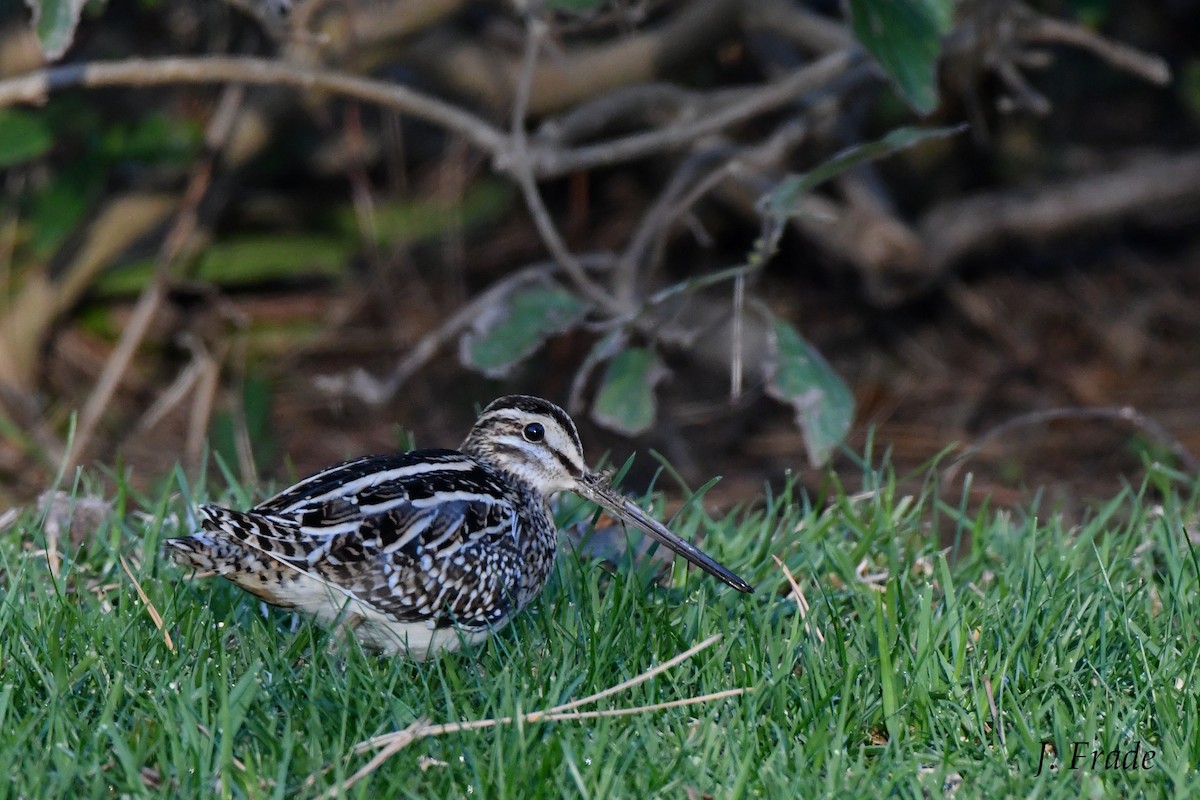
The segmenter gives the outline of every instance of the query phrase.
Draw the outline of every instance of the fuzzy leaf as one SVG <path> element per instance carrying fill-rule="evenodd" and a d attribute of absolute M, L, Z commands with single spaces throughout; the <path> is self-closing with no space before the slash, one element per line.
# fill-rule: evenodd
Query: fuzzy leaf
<path fill-rule="evenodd" d="M 211 244 L 199 257 L 192 277 L 197 281 L 229 288 L 269 284 L 273 282 L 318 277 L 336 278 L 345 274 L 347 262 L 352 256 L 357 243 L 323 235 L 299 235 L 287 237 L 275 234 L 265 235 L 253 234 Z M 124 295 L 139 292 L 153 277 L 155 266 L 152 258 L 146 258 L 106 274 L 97 284 L 96 291 L 102 295 Z"/>
<path fill-rule="evenodd" d="M 952 0 L 849 0 L 854 34 L 874 57 L 908 102 L 920 113 L 927 114 L 934 110 L 938 104 L 937 62 L 941 52 L 941 36 L 950 29 L 952 17 Z"/>
<path fill-rule="evenodd" d="M 804 436 L 809 462 L 814 467 L 825 463 L 834 449 L 845 439 L 853 419 L 854 401 L 849 387 L 816 350 L 787 322 L 776 319 L 770 345 L 767 391 L 773 397 L 789 404 L 795 409 L 797 422 Z"/>
<path fill-rule="evenodd" d="M 596 423 L 610 430 L 627 435 L 638 435 L 650 429 L 656 419 L 656 401 L 654 390 L 666 373 L 653 352 L 646 348 L 630 348 L 619 353 L 609 363 L 590 415 Z"/>
<path fill-rule="evenodd" d="M 31 20 L 45 57 L 50 61 L 55 61 L 62 57 L 73 41 L 75 31 L 87 0 L 25 0 L 33 15 Z"/>
<path fill-rule="evenodd" d="M 760 200 L 760 205 L 764 212 L 778 218 L 785 218 L 794 214 L 800 200 L 818 186 L 836 176 L 862 163 L 888 156 L 927 140 L 955 135 L 965 130 L 965 125 L 931 129 L 906 127 L 895 129 L 880 139 L 847 148 L 839 152 L 807 173 L 790 174 Z"/>
<path fill-rule="evenodd" d="M 608 0 L 549 0 L 548 5 L 552 8 L 558 10 L 577 13 L 592 12 L 601 8 Z"/>
<path fill-rule="evenodd" d="M 51 147 L 53 140 L 50 130 L 40 116 L 18 109 L 0 109 L 0 168 L 5 168 L 31 160 L 43 154 Z"/>
<path fill-rule="evenodd" d="M 374 234 L 378 243 L 386 247 L 425 241 L 445 234 L 452 222 L 465 232 L 473 231 L 482 225 L 493 223 L 511 210 L 515 193 L 510 183 L 490 179 L 474 183 L 459 200 L 451 202 L 434 201 L 424 198 L 409 202 L 379 202 L 373 210 Z M 337 209 L 334 218 L 338 229 L 347 235 L 359 237 L 362 233 L 358 211 L 348 204 Z"/>
<path fill-rule="evenodd" d="M 504 377 L 512 367 L 532 354 L 551 336 L 569 329 L 582 319 L 587 310 L 586 304 L 569 291 L 559 286 L 539 286 L 516 291 L 478 320 L 473 330 L 467 332 L 460 341 L 460 358 L 465 365 L 490 377 Z"/>

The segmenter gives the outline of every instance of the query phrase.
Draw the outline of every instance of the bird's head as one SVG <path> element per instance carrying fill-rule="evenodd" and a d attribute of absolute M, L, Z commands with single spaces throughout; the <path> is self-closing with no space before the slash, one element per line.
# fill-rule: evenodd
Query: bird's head
<path fill-rule="evenodd" d="M 575 424 L 561 407 L 540 398 L 524 395 L 510 395 L 495 400 L 484 409 L 462 446 L 462 451 L 522 480 L 544 495 L 565 490 L 572 491 L 604 508 L 615 516 L 642 529 L 697 566 L 740 591 L 752 593 L 753 587 L 697 548 L 674 534 L 629 499 L 615 490 L 605 476 L 590 471 L 585 462 L 581 442 Z"/>

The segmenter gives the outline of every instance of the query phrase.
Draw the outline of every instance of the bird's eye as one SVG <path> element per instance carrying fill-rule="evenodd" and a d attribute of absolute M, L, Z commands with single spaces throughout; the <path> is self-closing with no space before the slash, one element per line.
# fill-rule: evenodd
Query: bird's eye
<path fill-rule="evenodd" d="M 531 442 L 539 442 L 543 440 L 545 436 L 545 430 L 543 424 L 534 422 L 525 426 L 523 433 L 525 440 Z"/>

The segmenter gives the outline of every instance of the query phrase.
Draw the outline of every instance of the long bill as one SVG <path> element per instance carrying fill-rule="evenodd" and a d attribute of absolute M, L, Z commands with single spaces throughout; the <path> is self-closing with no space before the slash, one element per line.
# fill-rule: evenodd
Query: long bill
<path fill-rule="evenodd" d="M 596 474 L 589 474 L 580 481 L 578 491 L 587 499 L 606 509 L 618 517 L 639 527 L 676 553 L 733 588 L 745 593 L 753 593 L 754 587 L 693 545 L 677 536 L 659 522 L 648 515 L 630 499 L 620 494 L 612 488 L 604 477 Z"/>

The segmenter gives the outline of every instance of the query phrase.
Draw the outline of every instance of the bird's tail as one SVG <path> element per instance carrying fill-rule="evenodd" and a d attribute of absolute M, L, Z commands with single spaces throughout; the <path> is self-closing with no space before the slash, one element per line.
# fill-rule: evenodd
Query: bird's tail
<path fill-rule="evenodd" d="M 243 549 L 235 543 L 213 537 L 206 533 L 198 533 L 190 536 L 166 539 L 162 542 L 163 552 L 181 565 L 192 567 L 198 570 L 216 572 L 221 575 L 229 570 L 239 552 Z"/>
<path fill-rule="evenodd" d="M 249 551 L 256 551 L 289 560 L 295 555 L 294 534 L 282 529 L 269 518 L 250 512 L 242 512 L 213 505 L 202 505 L 197 508 L 201 529 L 190 536 L 168 539 L 163 542 L 164 552 L 183 565 L 225 574 Z"/>

